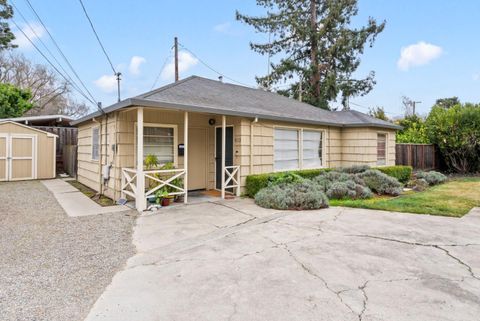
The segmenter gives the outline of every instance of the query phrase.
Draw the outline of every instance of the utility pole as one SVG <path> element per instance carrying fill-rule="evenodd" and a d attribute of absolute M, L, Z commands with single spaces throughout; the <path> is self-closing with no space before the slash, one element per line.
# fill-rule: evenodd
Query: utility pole
<path fill-rule="evenodd" d="M 300 78 L 299 85 L 298 91 L 299 90 L 298 96 L 298 100 L 301 102 L 302 102 L 302 98 L 303 90 L 302 85 L 302 81 Z"/>
<path fill-rule="evenodd" d="M 416 105 L 417 103 L 421 103 L 421 101 L 412 101 L 412 108 L 413 116 L 417 115 L 416 114 Z"/>
<path fill-rule="evenodd" d="M 178 57 L 178 39 L 176 36 L 174 39 L 174 51 L 175 59 L 174 57 L 175 63 L 175 82 L 178 82 L 179 80 L 179 74 Z"/>
<path fill-rule="evenodd" d="M 118 102 L 122 101 L 121 100 L 120 91 L 120 87 L 121 75 L 123 75 L 119 72 L 118 72 L 115 74 L 117 82 L 117 86 Z"/>

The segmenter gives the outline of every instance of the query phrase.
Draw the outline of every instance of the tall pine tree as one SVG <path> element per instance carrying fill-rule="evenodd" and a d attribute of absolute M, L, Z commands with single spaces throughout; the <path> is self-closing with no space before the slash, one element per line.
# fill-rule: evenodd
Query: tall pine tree
<path fill-rule="evenodd" d="M 11 5 L 7 3 L 7 0 L 0 0 L 0 51 L 11 48 L 18 47 L 11 42 L 15 39 L 15 37 L 7 21 L 13 17 L 13 10 Z"/>
<path fill-rule="evenodd" d="M 351 19 L 358 14 L 357 0 L 257 0 L 257 5 L 267 8 L 267 16 L 257 17 L 236 13 L 237 19 L 254 27 L 257 32 L 269 33 L 274 40 L 267 43 L 251 43 L 251 48 L 258 53 L 271 56 L 280 55 L 279 63 L 271 63 L 271 72 L 267 75 L 257 78 L 257 82 L 262 86 L 270 89 L 272 85 L 288 81 L 292 83 L 288 89 L 278 92 L 283 94 L 297 98 L 301 95 L 303 101 L 322 108 L 328 109 L 328 103 L 335 100 L 341 95 L 342 103 L 345 107 L 349 97 L 367 94 L 375 86 L 374 74 L 372 70 L 364 79 L 353 79 L 352 75 L 357 69 L 360 63 L 360 57 L 363 53 L 366 45 L 372 46 L 378 34 L 383 31 L 386 22 L 378 23 L 370 17 L 367 25 L 360 28 L 351 27 Z"/>

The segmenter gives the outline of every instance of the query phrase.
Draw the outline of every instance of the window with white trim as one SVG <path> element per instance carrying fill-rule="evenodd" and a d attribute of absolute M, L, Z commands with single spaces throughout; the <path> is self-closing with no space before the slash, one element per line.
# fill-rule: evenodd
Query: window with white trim
<path fill-rule="evenodd" d="M 320 131 L 307 130 L 303 130 L 303 138 L 302 145 L 303 149 L 302 158 L 302 162 L 303 168 L 318 168 L 322 167 L 323 163 L 322 157 L 323 153 L 322 132 Z"/>
<path fill-rule="evenodd" d="M 276 128 L 274 134 L 274 170 L 284 170 L 299 169 L 299 131 L 296 129 Z"/>
<path fill-rule="evenodd" d="M 144 126 L 144 134 L 143 140 L 144 144 L 143 153 L 144 160 L 147 155 L 153 155 L 157 156 L 159 164 L 174 163 L 175 157 L 174 158 L 175 152 L 175 139 L 175 128 L 166 126 Z"/>
<path fill-rule="evenodd" d="M 377 165 L 386 165 L 386 153 L 387 135 L 383 133 L 378 133 L 377 136 Z"/>
<path fill-rule="evenodd" d="M 91 159 L 94 160 L 99 160 L 99 155 L 100 151 L 99 140 L 100 139 L 99 134 L 99 127 L 93 127 L 92 130 L 92 140 Z"/>

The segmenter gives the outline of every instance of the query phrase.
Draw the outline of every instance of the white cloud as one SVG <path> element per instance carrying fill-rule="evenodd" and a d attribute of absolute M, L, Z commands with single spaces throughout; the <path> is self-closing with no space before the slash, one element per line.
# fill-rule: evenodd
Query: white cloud
<path fill-rule="evenodd" d="M 179 72 L 184 72 L 188 70 L 194 66 L 198 64 L 198 59 L 193 56 L 193 55 L 186 51 L 180 51 L 178 55 L 179 61 Z M 164 68 L 161 73 L 161 78 L 164 80 L 172 80 L 174 77 L 175 70 L 174 60 L 172 59 Z"/>
<path fill-rule="evenodd" d="M 213 30 L 217 32 L 222 33 L 228 34 L 230 32 L 231 24 L 230 22 L 226 22 L 214 26 Z"/>
<path fill-rule="evenodd" d="M 133 56 L 131 59 L 129 66 L 129 72 L 133 75 L 139 75 L 140 73 L 140 68 L 141 64 L 145 63 L 146 61 L 147 60 L 143 57 L 139 56 Z"/>
<path fill-rule="evenodd" d="M 113 75 L 103 75 L 98 79 L 94 81 L 94 84 L 98 87 L 103 91 L 107 93 L 111 93 L 117 90 L 117 81 L 115 76 Z"/>
<path fill-rule="evenodd" d="M 40 25 L 32 22 L 27 25 L 22 26 L 21 30 L 14 31 L 15 38 L 14 42 L 19 48 L 28 50 L 33 47 L 29 40 L 27 38 L 28 36 L 34 43 L 38 39 L 43 37 L 46 33 L 44 28 Z M 25 33 L 27 37 L 26 36 L 22 33 Z"/>
<path fill-rule="evenodd" d="M 480 80 L 480 73 L 476 73 L 472 75 L 472 78 L 475 82 L 476 81 Z"/>
<path fill-rule="evenodd" d="M 398 69 L 405 71 L 410 69 L 411 67 L 425 65 L 441 56 L 444 50 L 441 47 L 428 43 L 422 41 L 415 44 L 410 45 L 401 49 L 401 55 L 397 63 Z"/>

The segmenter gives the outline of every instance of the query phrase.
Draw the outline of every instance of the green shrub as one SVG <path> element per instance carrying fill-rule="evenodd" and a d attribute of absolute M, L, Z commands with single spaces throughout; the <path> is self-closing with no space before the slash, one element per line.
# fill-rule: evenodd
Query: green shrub
<path fill-rule="evenodd" d="M 445 161 L 449 169 L 462 173 L 473 172 L 480 170 L 480 104 L 472 105 L 474 104 L 457 104 L 445 109 L 442 105 L 433 107 L 426 121 L 427 134 L 431 142 L 439 147 L 441 154 Z"/>
<path fill-rule="evenodd" d="M 292 172 L 283 172 L 278 175 L 268 177 L 268 181 L 269 185 L 275 185 L 293 183 L 300 182 L 305 179 L 299 175 Z"/>
<path fill-rule="evenodd" d="M 246 177 L 245 195 L 253 198 L 260 190 L 279 180 L 280 181 L 292 178 L 291 174 L 297 175 L 303 178 L 308 179 L 317 180 L 319 184 L 317 177 L 326 173 L 335 173 L 333 177 L 322 178 L 324 181 L 323 187 L 329 184 L 324 180 L 333 180 L 331 179 L 340 180 L 353 179 L 358 184 L 364 185 L 364 182 L 361 181 L 361 177 L 355 176 L 352 179 L 351 173 L 358 173 L 367 171 L 369 166 L 354 166 L 350 168 L 344 168 L 336 170 L 328 168 L 320 169 L 301 170 L 285 172 L 267 173 L 264 174 L 250 175 Z M 408 166 L 390 166 L 375 168 L 383 172 L 388 175 L 393 177 L 404 183 L 408 182 L 412 172 L 412 168 Z M 348 176 L 338 176 L 341 174 L 344 174 Z"/>
<path fill-rule="evenodd" d="M 359 199 L 357 198 L 363 199 L 372 197 L 373 194 L 369 188 L 356 183 L 352 180 L 345 181 L 340 181 L 332 182 L 329 188 L 325 194 L 331 199 L 346 199 L 344 198 L 353 199 Z"/>
<path fill-rule="evenodd" d="M 402 193 L 402 184 L 395 178 L 387 175 L 375 169 L 372 169 L 362 173 L 356 174 L 357 175 L 364 180 L 366 186 L 378 194 L 383 195 L 392 195 L 396 196 Z"/>
<path fill-rule="evenodd" d="M 410 183 L 413 190 L 417 191 L 418 192 L 425 191 L 429 186 L 428 182 L 424 179 L 423 178 L 419 178 L 417 179 L 416 179 Z"/>
<path fill-rule="evenodd" d="M 286 172 L 277 172 L 275 173 L 270 173 L 251 175 L 247 176 L 246 181 L 245 192 L 246 196 L 253 197 L 263 188 L 268 187 L 273 180 L 274 182 L 276 178 L 285 175 Z M 326 168 L 324 169 L 319 169 L 303 170 L 291 171 L 288 173 L 292 173 L 307 179 L 312 179 L 324 172 L 332 171 L 332 169 Z"/>
<path fill-rule="evenodd" d="M 346 173 L 355 174 L 364 172 L 371 168 L 367 165 L 355 165 L 353 166 L 344 168 L 340 168 L 338 171 Z"/>
<path fill-rule="evenodd" d="M 261 207 L 284 210 L 293 209 L 297 210 L 310 209 L 319 209 L 328 207 L 328 200 L 320 187 L 312 182 L 311 180 L 305 179 L 304 181 L 285 184 L 271 185 L 260 190 L 255 197 L 255 203 Z"/>
<path fill-rule="evenodd" d="M 405 184 L 411 179 L 412 173 L 413 170 L 411 166 L 404 166 L 398 165 L 400 166 L 394 166 L 378 167 L 374 169 L 376 169 L 387 175 L 395 178 L 402 183 Z"/>
<path fill-rule="evenodd" d="M 415 175 L 417 179 L 423 179 L 430 185 L 435 185 L 443 183 L 447 180 L 447 177 L 441 173 L 434 171 L 432 171 L 426 172 L 421 171 L 416 173 L 416 175 Z"/>

